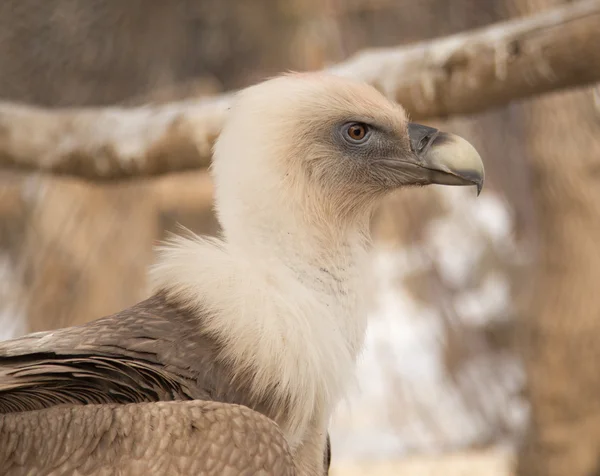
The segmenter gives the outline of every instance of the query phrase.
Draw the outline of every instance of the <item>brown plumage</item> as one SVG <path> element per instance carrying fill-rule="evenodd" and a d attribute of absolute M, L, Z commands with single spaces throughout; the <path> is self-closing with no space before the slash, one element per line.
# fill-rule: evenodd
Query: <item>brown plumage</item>
<path fill-rule="evenodd" d="M 252 376 L 234 376 L 232 367 L 221 356 L 221 346 L 215 338 L 205 334 L 197 324 L 196 315 L 167 302 L 164 294 L 158 294 L 128 309 L 84 325 L 32 334 L 0 344 L 0 413 L 36 410 L 59 404 L 128 403 L 179 400 L 210 400 L 243 404 L 268 414 L 270 402 L 250 399 L 247 379 Z"/>
<path fill-rule="evenodd" d="M 277 425 L 262 414 L 273 415 L 276 410 L 267 399 L 253 399 L 249 390 L 249 375 L 234 375 L 231 365 L 221 356 L 222 348 L 215 338 L 203 333 L 194 314 L 167 301 L 164 294 L 160 293 L 128 309 L 85 325 L 28 335 L 0 346 L 0 414 L 9 414 L 0 419 L 0 462 L 1 474 L 63 474 L 76 469 L 80 474 L 112 474 L 117 468 L 127 474 L 205 474 L 210 475 L 237 474 L 293 475 L 295 471 L 287 444 Z M 142 402 L 165 402 L 180 400 L 196 400 L 187 404 L 170 405 L 149 405 Z M 162 438 L 152 438 L 152 434 L 144 430 L 146 424 L 169 436 Z M 61 447 L 67 437 L 83 444 Z M 329 469 L 329 455 L 325 454 L 325 470 Z M 240 404 L 257 410 L 235 405 L 224 405 L 219 402 Z M 71 405 L 87 405 L 77 409 Z M 203 473 L 195 472 L 201 466 Z"/>
<path fill-rule="evenodd" d="M 163 402 L 151 404 L 64 406 L 24 413 L 11 413 L 0 419 L 0 433 L 3 437 L 0 452 L 2 474 L 7 476 L 76 474 L 81 475 L 160 475 L 179 476 L 205 474 L 239 476 L 272 475 L 293 476 L 295 471 L 290 451 L 281 431 L 273 421 L 259 413 L 242 406 L 196 401 L 192 402 Z M 161 434 L 168 434 L 168 438 L 156 438 Z"/>
<path fill-rule="evenodd" d="M 365 270 L 368 254 L 370 216 L 380 200 L 390 191 L 415 184 L 483 185 L 484 169 L 478 154 L 464 139 L 407 121 L 405 111 L 368 85 L 321 74 L 285 75 L 244 90 L 238 96 L 215 147 L 212 170 L 217 214 L 224 230 L 222 239 L 178 238 L 164 248 L 152 274 L 156 292 L 151 298 L 119 313 L 76 327 L 34 334 L 0 344 L 0 447 L 11 447 L 10 453 L 0 451 L 0 474 L 43 473 L 63 467 L 77 474 L 111 471 L 145 475 L 155 464 L 194 469 L 195 474 L 216 475 L 229 464 L 228 475 L 244 474 L 259 464 L 266 475 L 293 474 L 315 476 L 325 473 L 331 455 L 326 431 L 333 411 L 350 383 L 366 332 Z M 44 421 L 42 437 L 52 439 L 32 458 L 31 429 Z M 99 444 L 79 443 L 80 424 Z M 165 417 L 170 427 L 151 433 L 144 432 Z M 229 459 L 249 461 L 243 470 Z M 144 446 L 152 449 L 134 461 L 130 456 L 141 454 Z M 218 414 L 224 418 L 214 427 L 211 419 Z M 190 438 L 189 425 L 202 430 Z M 249 410 L 234 410 L 230 404 L 242 405 Z M 143 422 L 131 429 L 131 419 Z"/>

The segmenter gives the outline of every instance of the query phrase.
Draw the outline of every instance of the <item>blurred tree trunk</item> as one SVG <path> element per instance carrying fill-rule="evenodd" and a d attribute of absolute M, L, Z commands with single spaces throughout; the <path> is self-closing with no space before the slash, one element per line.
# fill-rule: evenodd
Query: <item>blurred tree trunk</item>
<path fill-rule="evenodd" d="M 538 226 L 538 261 L 533 271 L 533 293 L 524 316 L 522 347 L 525 359 L 531 408 L 530 423 L 520 454 L 518 472 L 519 476 L 596 476 L 600 474 L 600 372 L 597 367 L 600 356 L 600 111 L 593 97 L 597 90 L 587 89 L 537 99 L 524 106 L 528 153 L 534 172 L 533 188 Z M 557 0 L 512 0 L 518 13 L 528 13 L 565 2 Z"/>

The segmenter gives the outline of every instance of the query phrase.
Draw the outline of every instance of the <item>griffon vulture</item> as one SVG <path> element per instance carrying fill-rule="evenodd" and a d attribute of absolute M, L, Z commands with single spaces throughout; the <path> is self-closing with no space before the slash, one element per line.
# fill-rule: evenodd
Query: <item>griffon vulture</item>
<path fill-rule="evenodd" d="M 116 314 L 79 326 L 38 333 L 0 343 L 0 462 L 0 473 L 11 474 L 72 471 L 76 474 L 109 474 L 120 469 L 127 474 L 147 474 L 153 457 L 162 474 L 254 474 L 257 466 L 266 474 L 323 475 L 329 418 L 351 379 L 367 326 L 363 286 L 364 271 L 369 245 L 369 218 L 384 195 L 401 187 L 432 184 L 475 185 L 480 191 L 484 178 L 483 163 L 475 150 L 465 139 L 408 121 L 403 109 L 366 84 L 320 73 L 283 75 L 239 92 L 215 147 L 212 167 L 217 215 L 223 230 L 221 238 L 180 237 L 167 242 L 151 275 L 156 290 L 150 298 Z M 246 473 L 226 461 L 239 453 Z M 222 420 L 210 421 L 211 410 L 222 409 Z M 237 411 L 239 421 L 226 421 Z"/>

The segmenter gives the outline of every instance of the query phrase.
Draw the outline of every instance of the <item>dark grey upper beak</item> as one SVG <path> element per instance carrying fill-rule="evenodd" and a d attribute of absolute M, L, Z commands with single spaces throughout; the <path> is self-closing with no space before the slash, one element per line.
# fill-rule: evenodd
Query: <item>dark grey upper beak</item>
<path fill-rule="evenodd" d="M 483 187 L 485 175 L 483 163 L 475 148 L 467 141 L 459 136 L 441 131 L 437 129 L 414 123 L 409 123 L 408 126 L 411 148 L 417 159 L 417 165 L 427 171 L 427 179 L 429 183 L 451 185 L 476 185 L 478 196 Z"/>

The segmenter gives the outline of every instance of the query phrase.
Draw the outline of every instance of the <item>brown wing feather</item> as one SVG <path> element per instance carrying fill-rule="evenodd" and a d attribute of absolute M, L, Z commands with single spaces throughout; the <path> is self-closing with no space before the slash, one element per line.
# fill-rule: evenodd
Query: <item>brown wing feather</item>
<path fill-rule="evenodd" d="M 240 402 L 231 387 L 231 377 L 227 364 L 219 358 L 219 343 L 201 333 L 201 325 L 197 318 L 166 303 L 162 296 L 154 297 L 120 313 L 79 326 L 28 335 L 21 338 L 0 343 L 0 413 L 41 409 L 57 404 L 120 403 L 198 399 Z"/>
<path fill-rule="evenodd" d="M 0 413 L 27 412 L 49 408 L 58 405 L 119 404 L 180 400 L 208 400 L 245 405 L 271 418 L 288 410 L 274 407 L 267 394 L 263 400 L 252 399 L 249 388 L 253 376 L 234 372 L 223 358 L 219 341 L 203 333 L 201 322 L 197 316 L 166 302 L 163 296 L 157 295 L 117 314 L 82 325 L 53 331 L 30 334 L 18 339 L 0 342 Z M 324 456 L 325 473 L 329 467 L 330 453 L 329 440 Z"/>
<path fill-rule="evenodd" d="M 210 475 L 254 475 L 293 476 L 295 472 L 288 446 L 278 426 L 268 418 L 243 406 L 210 402 L 167 402 L 121 405 L 58 406 L 44 410 L 0 415 L 0 468 L 5 476 L 77 474 L 82 475 L 124 474 L 131 475 L 166 474 L 175 476 L 197 474 Z"/>

